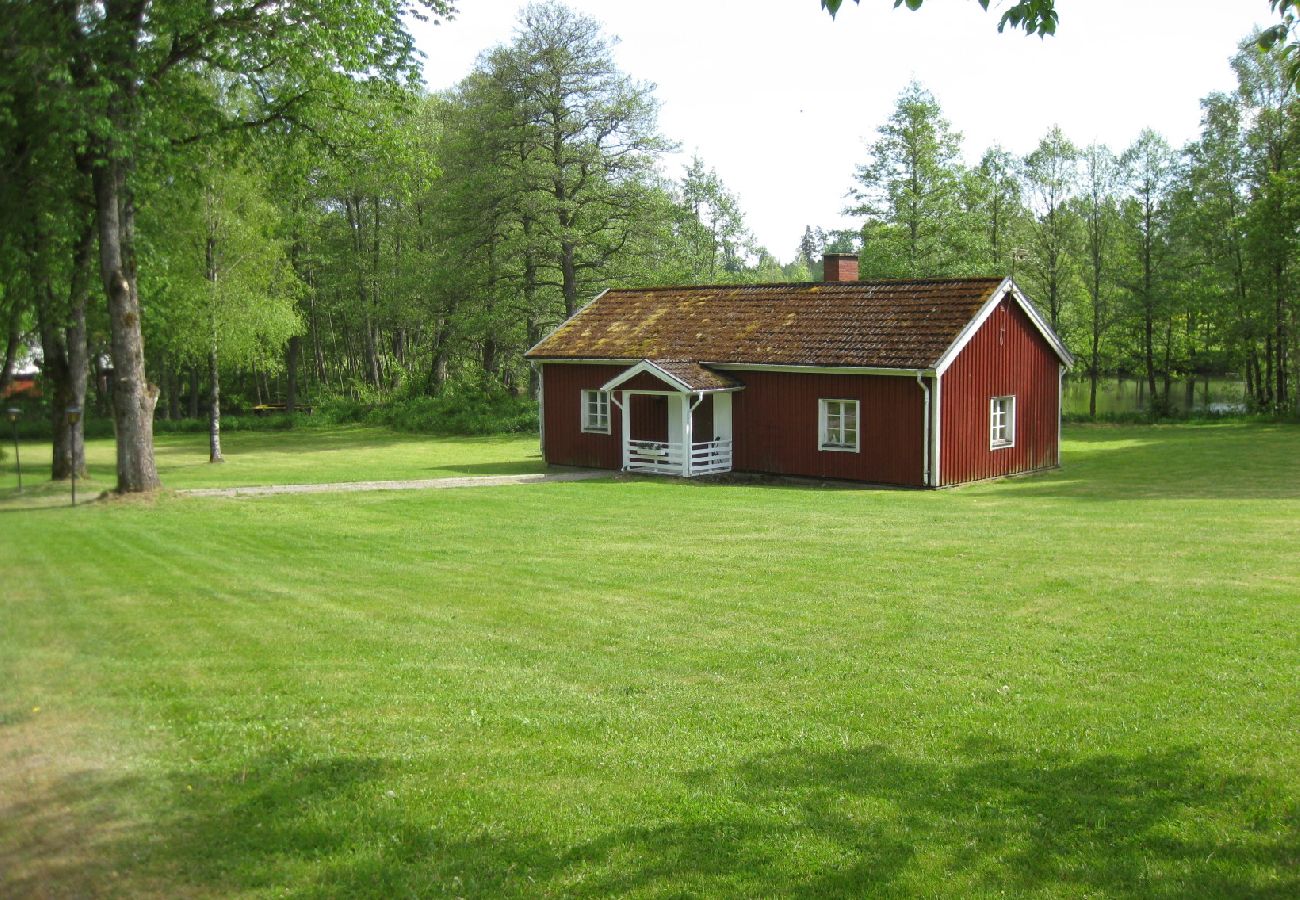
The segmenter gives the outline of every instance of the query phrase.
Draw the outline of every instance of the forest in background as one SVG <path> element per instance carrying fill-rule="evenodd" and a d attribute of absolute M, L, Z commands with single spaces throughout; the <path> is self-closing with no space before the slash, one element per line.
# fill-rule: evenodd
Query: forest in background
<path fill-rule="evenodd" d="M 140 357 L 159 420 L 208 417 L 213 459 L 220 459 L 219 410 L 267 405 L 331 410 L 343 417 L 380 410 L 388 423 L 418 429 L 528 427 L 536 379 L 521 353 L 601 290 L 613 286 L 818 280 L 823 251 L 858 251 L 863 279 L 1012 274 L 1043 310 L 1077 356 L 1076 380 L 1118 374 L 1141 378 L 1154 417 L 1170 411 L 1174 394 L 1206 374 L 1239 376 L 1251 411 L 1291 414 L 1296 409 L 1297 295 L 1294 270 L 1300 243 L 1296 95 L 1283 48 L 1264 51 L 1247 35 L 1234 61 L 1238 90 L 1204 98 L 1201 137 L 1177 149 L 1151 130 L 1127 147 L 1080 146 L 1055 127 L 1023 158 L 995 146 L 967 166 L 958 134 L 922 84 L 909 84 L 845 181 L 861 231 L 826 231 L 810 223 L 798 248 L 759 248 L 722 174 L 697 156 L 682 172 L 664 171 L 673 143 L 659 131 L 653 87 L 619 70 L 600 23 L 552 2 L 528 7 L 512 40 L 486 52 L 453 91 L 422 90 L 408 37 L 392 16 L 371 35 L 376 51 L 333 33 L 359 6 L 401 11 L 405 5 L 321 0 L 318 40 L 337 44 L 334 66 L 307 59 L 296 44 L 248 58 L 258 23 L 229 22 L 229 44 L 185 42 L 183 16 L 171 41 L 132 47 L 157 68 L 130 72 L 139 89 L 126 113 L 109 101 L 102 118 L 68 112 L 65 84 L 98 83 L 21 30 L 38 27 L 19 15 L 8 20 L 0 127 L 0 311 L 7 331 L 0 390 L 26 349 L 41 356 L 44 406 L 56 436 L 54 475 L 80 465 L 78 436 L 59 446 L 63 408 L 83 401 L 107 415 L 111 361 L 136 351 L 113 346 L 114 293 L 107 271 L 122 272 L 139 302 Z M 108 244 L 125 247 L 118 269 L 105 268 L 105 208 L 118 215 Z M 106 201 L 106 168 L 128 189 Z M 110 303 L 94 303 L 96 276 L 106 279 Z"/>

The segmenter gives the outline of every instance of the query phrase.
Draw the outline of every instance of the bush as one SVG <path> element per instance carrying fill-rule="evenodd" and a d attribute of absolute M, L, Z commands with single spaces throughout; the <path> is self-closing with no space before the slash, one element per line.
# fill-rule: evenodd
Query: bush
<path fill-rule="evenodd" d="M 291 430 L 325 424 L 329 422 L 316 422 L 313 416 L 303 413 L 286 414 L 278 413 L 263 416 L 242 414 L 221 415 L 221 431 L 254 431 L 258 432 Z M 209 420 L 204 417 L 175 420 L 156 420 L 154 424 L 155 433 L 206 433 L 209 428 Z"/>
<path fill-rule="evenodd" d="M 472 394 L 465 392 L 451 392 L 435 397 L 419 397 L 374 407 L 363 418 L 367 424 L 381 425 L 409 433 L 477 435 L 536 431 L 538 424 L 538 406 L 532 399 L 509 396 L 505 394 Z"/>
<path fill-rule="evenodd" d="M 222 432 L 270 432 L 345 425 L 367 425 L 387 427 L 407 433 L 442 435 L 478 435 L 533 432 L 538 429 L 538 404 L 527 397 L 515 397 L 502 390 L 486 391 L 476 386 L 450 385 L 437 397 L 417 396 L 380 402 L 366 402 L 349 398 L 327 398 L 316 404 L 313 413 L 226 414 L 221 417 Z M 209 423 L 206 417 L 173 420 L 155 418 L 154 431 L 158 434 L 195 434 L 208 432 Z M 47 413 L 23 418 L 17 426 L 23 440 L 48 440 L 51 436 L 51 423 Z M 113 437 L 113 421 L 107 417 L 88 417 L 84 423 L 86 438 Z"/>

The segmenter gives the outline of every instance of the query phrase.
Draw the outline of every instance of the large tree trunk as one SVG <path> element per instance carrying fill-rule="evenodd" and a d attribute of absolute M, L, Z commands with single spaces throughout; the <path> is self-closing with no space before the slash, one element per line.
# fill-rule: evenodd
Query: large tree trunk
<path fill-rule="evenodd" d="M 66 410 L 72 403 L 70 389 L 70 373 L 63 332 L 58 325 L 61 311 L 52 286 L 48 281 L 48 275 L 43 274 L 37 292 L 39 296 L 37 314 L 42 347 L 42 369 L 50 396 L 49 413 L 52 437 L 51 446 L 51 479 L 56 480 L 68 479 L 72 470 L 72 457 L 70 431 L 66 419 Z M 42 257 L 45 251 L 42 247 L 38 252 Z"/>
<path fill-rule="evenodd" d="M 159 391 L 146 378 L 138 292 L 132 247 L 134 212 L 126 183 L 125 162 L 109 159 L 94 172 L 95 200 L 100 249 L 100 272 L 107 298 L 110 323 L 110 343 L 114 369 L 113 409 L 117 456 L 117 492 L 122 493 L 150 492 L 161 487 L 153 452 L 153 415 Z"/>
<path fill-rule="evenodd" d="M 574 243 L 563 241 L 561 247 L 561 258 L 562 288 L 565 306 L 566 318 L 570 318 L 577 313 L 579 303 L 577 279 L 576 250 Z"/>
<path fill-rule="evenodd" d="M 84 430 L 87 389 L 88 357 L 86 315 L 91 283 L 91 270 L 95 239 L 93 222 L 88 215 L 76 246 L 70 291 L 70 318 L 65 333 L 68 370 L 68 393 L 71 403 L 83 412 L 70 430 L 70 452 L 71 472 L 83 479 L 86 475 Z"/>
<path fill-rule="evenodd" d="M 37 280 L 38 306 L 37 313 L 47 383 L 52 385 L 50 412 L 52 429 L 51 477 L 55 480 L 65 479 L 74 474 L 85 477 L 84 439 L 84 409 L 87 376 L 86 313 L 94 239 L 93 223 L 87 215 L 74 247 L 67 304 L 58 301 L 48 268 L 50 250 L 42 227 L 35 227 L 33 272 Z M 76 423 L 70 426 L 67 421 L 67 410 L 74 406 L 83 410 Z"/>
<path fill-rule="evenodd" d="M 21 320 L 21 308 L 15 297 L 11 302 L 7 322 L 7 335 L 3 362 L 0 366 L 0 397 L 5 394 L 10 383 L 16 360 L 17 352 L 21 338 L 20 324 Z"/>

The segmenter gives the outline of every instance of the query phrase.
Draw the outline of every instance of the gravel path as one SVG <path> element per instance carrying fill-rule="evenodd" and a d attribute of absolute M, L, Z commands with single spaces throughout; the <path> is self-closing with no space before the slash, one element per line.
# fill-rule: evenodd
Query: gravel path
<path fill-rule="evenodd" d="M 603 470 L 578 470 L 561 473 L 457 477 L 401 481 L 373 481 L 317 484 L 276 485 L 221 488 L 181 489 L 176 494 L 193 497 L 227 497 L 369 491 L 437 489 L 588 480 L 593 478 L 608 477 L 613 473 Z"/>

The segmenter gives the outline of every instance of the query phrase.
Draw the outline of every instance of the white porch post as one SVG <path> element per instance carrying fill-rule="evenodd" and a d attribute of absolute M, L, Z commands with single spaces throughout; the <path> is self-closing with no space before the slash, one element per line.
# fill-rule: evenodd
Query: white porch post
<path fill-rule="evenodd" d="M 620 405 L 622 442 L 622 468 L 626 470 L 630 462 L 630 423 L 631 407 L 628 391 L 621 391 L 622 401 Z"/>
<path fill-rule="evenodd" d="M 681 410 L 682 424 L 681 428 L 683 449 L 682 476 L 690 477 L 692 473 L 691 468 L 693 442 L 693 422 L 692 407 L 689 401 L 689 395 L 679 393 L 675 398 Z"/>
<path fill-rule="evenodd" d="M 732 427 L 732 394 L 723 392 L 712 394 L 714 429 L 713 437 L 724 442 L 733 440 Z"/>

